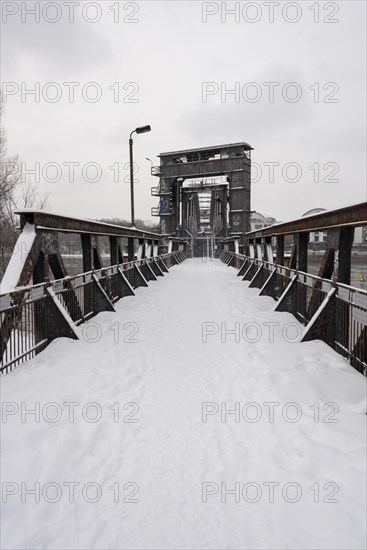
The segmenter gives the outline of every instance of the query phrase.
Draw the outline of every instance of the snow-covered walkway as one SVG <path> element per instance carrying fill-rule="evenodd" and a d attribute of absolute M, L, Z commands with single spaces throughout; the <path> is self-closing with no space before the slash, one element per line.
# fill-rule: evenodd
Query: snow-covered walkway
<path fill-rule="evenodd" d="M 116 304 L 117 313 L 102 313 L 82 328 L 85 341 L 71 342 L 64 339 L 54 343 L 32 361 L 2 378 L 2 548 L 7 549 L 239 549 L 365 549 L 366 388 L 364 378 L 322 342 L 298 343 L 301 327 L 291 315 L 273 312 L 274 300 L 260 296 L 220 261 L 187 260 L 164 277 Z"/>

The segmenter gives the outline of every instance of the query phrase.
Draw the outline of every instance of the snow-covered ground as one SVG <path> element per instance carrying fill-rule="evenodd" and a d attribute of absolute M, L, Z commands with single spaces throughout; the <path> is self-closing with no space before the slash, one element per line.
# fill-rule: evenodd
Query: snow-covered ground
<path fill-rule="evenodd" d="M 322 342 L 299 343 L 301 327 L 290 314 L 272 312 L 275 302 L 241 281 L 234 270 L 217 261 L 189 260 L 171 270 L 170 274 L 116 304 L 117 313 L 101 314 L 82 327 L 85 340 L 73 342 L 64 339 L 54 343 L 32 361 L 2 378 L 2 548 L 7 549 L 269 549 L 363 549 L 366 544 L 366 392 L 365 379 Z M 26 414 L 32 408 L 37 414 Z"/>

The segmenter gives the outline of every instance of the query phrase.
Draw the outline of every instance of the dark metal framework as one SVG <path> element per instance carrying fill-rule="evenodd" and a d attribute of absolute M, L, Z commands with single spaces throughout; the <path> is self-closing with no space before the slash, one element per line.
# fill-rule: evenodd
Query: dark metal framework
<path fill-rule="evenodd" d="M 79 338 L 78 325 L 102 311 L 114 311 L 114 302 L 125 296 L 134 295 L 134 288 L 144 286 L 162 276 L 174 265 L 181 263 L 187 256 L 187 242 L 177 239 L 171 239 L 166 243 L 159 234 L 120 226 L 55 215 L 41 211 L 19 210 L 22 231 L 30 226 L 35 230 L 29 251 L 16 245 L 14 254 L 18 255 L 13 288 L 0 295 L 0 372 L 5 373 L 39 353 L 54 339 L 60 337 Z M 75 233 L 80 235 L 83 255 L 83 273 L 74 277 L 68 276 L 63 262 L 58 239 L 58 233 Z M 110 265 L 104 267 L 97 239 L 102 236 L 110 239 Z M 121 238 L 131 241 L 130 247 L 134 248 L 134 240 L 138 244 L 136 261 L 125 261 Z M 17 242 L 22 242 L 22 232 Z M 8 269 L 12 270 L 14 266 L 10 263 Z M 4 279 L 8 279 L 6 271 Z"/>
<path fill-rule="evenodd" d="M 367 226 L 367 202 L 352 206 L 324 212 L 285 223 L 278 224 L 246 234 L 248 255 L 241 255 L 235 250 L 235 239 L 223 241 L 223 252 L 221 258 L 227 264 L 235 267 L 239 270 L 238 275 L 249 281 L 249 286 L 260 288 L 260 295 L 272 296 L 277 302 L 276 311 L 288 311 L 307 327 L 302 340 L 320 339 L 324 341 L 339 353 L 348 358 L 351 364 L 363 374 L 367 375 L 367 292 L 350 286 L 351 278 L 351 259 L 354 236 L 354 228 Z M 327 235 L 327 246 L 322 259 L 318 276 L 308 274 L 308 245 L 311 232 L 325 231 Z M 291 255 L 287 263 L 285 256 L 285 235 L 293 235 L 293 245 Z"/>
<path fill-rule="evenodd" d="M 186 240 L 170 236 L 167 243 L 162 235 L 114 225 L 54 215 L 45 212 L 24 210 L 19 212 L 22 231 L 31 226 L 34 233 L 29 251 L 18 250 L 17 254 L 26 254 L 20 263 L 14 288 L 0 295 L 0 356 L 2 360 L 1 372 L 7 372 L 44 349 L 53 339 L 62 336 L 78 339 L 78 325 L 102 311 L 114 311 L 114 302 L 123 297 L 134 294 L 134 289 L 164 275 L 171 266 L 182 262 L 187 257 L 188 245 Z M 352 245 L 355 227 L 367 226 L 367 202 L 352 206 L 322 213 L 245 234 L 248 255 L 239 254 L 239 235 L 235 234 L 222 240 L 222 261 L 239 269 L 238 274 L 252 286 L 260 289 L 260 294 L 271 296 L 277 301 L 276 310 L 290 312 L 307 327 L 302 340 L 321 339 L 347 358 L 356 369 L 366 375 L 367 369 L 367 292 L 350 286 Z M 59 232 L 76 233 L 81 236 L 83 255 L 83 273 L 75 277 L 67 276 L 60 251 L 58 236 Z M 328 241 L 318 276 L 308 274 L 307 254 L 310 231 L 327 231 Z M 137 261 L 124 262 L 121 238 L 138 242 Z M 100 236 L 108 237 L 110 244 L 110 266 L 103 267 L 98 242 Z M 293 245 L 291 257 L 285 266 L 285 235 L 293 235 Z"/>
<path fill-rule="evenodd" d="M 307 341 L 317 339 L 322 340 L 332 347 L 335 351 L 347 358 L 352 366 L 362 374 L 367 375 L 367 292 L 338 282 L 320 278 L 298 270 L 288 268 L 265 260 L 238 254 L 229 251 L 222 254 L 221 258 L 223 262 L 238 269 L 238 275 L 245 281 L 249 281 L 249 286 L 260 289 L 259 295 L 270 296 L 277 301 L 274 311 L 285 311 L 291 313 L 306 327 L 301 341 Z"/>
<path fill-rule="evenodd" d="M 44 211 L 30 210 L 17 210 L 20 217 L 20 227 L 22 232 L 26 224 L 30 224 L 34 228 L 35 236 L 31 249 L 26 251 L 22 269 L 16 286 L 27 286 L 32 279 L 35 284 L 50 280 L 50 269 L 55 278 L 59 279 L 68 276 L 61 254 L 58 237 L 58 233 L 72 233 L 80 235 L 83 255 L 83 272 L 87 272 L 93 269 L 99 269 L 103 266 L 98 237 L 108 237 L 110 246 L 110 265 L 115 265 L 123 262 L 124 255 L 122 242 L 122 238 L 132 245 L 127 247 L 133 250 L 138 244 L 138 260 L 154 253 L 155 257 L 168 248 L 170 252 L 186 247 L 186 241 L 174 238 L 167 240 L 163 240 L 161 234 L 95 221 L 68 217 L 49 213 Z M 129 258 L 130 262 L 135 258 Z"/>
<path fill-rule="evenodd" d="M 198 209 L 194 202 L 190 206 L 190 198 L 204 189 L 204 179 L 210 177 L 226 176 L 226 183 L 222 185 L 205 185 L 205 190 L 213 193 L 214 197 L 210 206 L 209 221 L 213 234 L 213 224 L 220 225 L 219 232 L 221 237 L 236 236 L 242 245 L 245 232 L 250 228 L 251 156 L 252 147 L 244 142 L 204 148 L 183 150 L 159 154 L 160 166 L 152 168 L 152 174 L 160 178 L 159 186 L 152 189 L 152 195 L 159 197 L 159 207 L 152 209 L 152 214 L 160 217 L 161 233 L 164 235 L 177 237 L 200 230 L 200 221 Z M 187 188 L 184 184 L 185 180 L 200 178 L 203 182 L 196 187 L 191 186 Z M 186 211 L 191 207 L 190 214 Z"/>
<path fill-rule="evenodd" d="M 354 228 L 367 226 L 367 201 L 356 205 L 319 213 L 288 222 L 274 225 L 263 229 L 250 232 L 245 235 L 248 244 L 249 256 L 254 258 L 263 259 L 272 263 L 275 258 L 275 263 L 279 265 L 285 265 L 285 235 L 293 235 L 293 244 L 291 256 L 288 264 L 290 268 L 308 272 L 308 245 L 311 232 L 323 231 L 327 232 L 327 246 L 320 266 L 319 277 L 328 279 L 333 278 L 341 283 L 350 285 L 352 248 L 354 237 Z"/>

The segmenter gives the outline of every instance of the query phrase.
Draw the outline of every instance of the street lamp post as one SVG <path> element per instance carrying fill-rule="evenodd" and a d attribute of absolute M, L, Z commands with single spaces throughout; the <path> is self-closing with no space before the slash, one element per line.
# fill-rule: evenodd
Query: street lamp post
<path fill-rule="evenodd" d="M 134 197 L 134 176 L 133 153 L 133 141 L 132 137 L 134 133 L 139 134 L 146 133 L 151 131 L 151 125 L 147 125 L 145 126 L 136 128 L 135 130 L 131 132 L 129 140 L 130 169 L 130 181 L 131 203 L 131 227 L 135 227 Z M 133 262 L 134 258 L 134 241 L 131 237 L 128 241 L 128 260 Z"/>

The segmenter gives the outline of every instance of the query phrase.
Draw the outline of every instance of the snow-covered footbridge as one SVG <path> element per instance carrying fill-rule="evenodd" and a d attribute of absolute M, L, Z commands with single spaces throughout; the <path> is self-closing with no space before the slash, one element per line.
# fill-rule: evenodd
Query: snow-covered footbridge
<path fill-rule="evenodd" d="M 23 232 L 17 245 L 28 253 L 13 258 L 0 296 L 3 367 L 5 375 L 1 377 L 2 407 L 2 548 L 26 549 L 197 549 L 363 549 L 366 541 L 366 405 L 365 368 L 366 294 L 352 287 L 262 259 L 259 249 L 251 256 L 241 255 L 229 241 L 220 258 L 191 258 L 186 243 L 172 239 L 165 251 L 155 234 L 130 234 L 110 225 L 111 267 L 102 267 L 91 221 L 83 236 L 84 273 L 76 277 L 60 277 L 63 266 L 57 240 L 52 237 L 52 216 L 34 212 L 23 214 Z M 121 230 L 127 238 L 139 240 L 138 259 L 124 262 L 118 240 Z M 55 277 L 41 281 L 47 259 Z M 95 233 L 106 235 L 106 227 L 98 226 Z M 270 242 L 264 242 L 268 260 Z"/>

